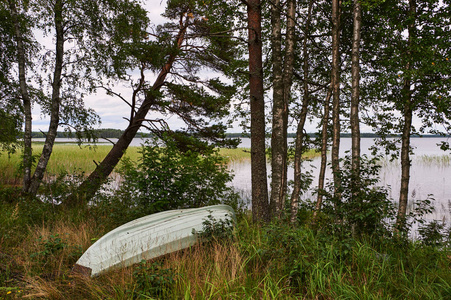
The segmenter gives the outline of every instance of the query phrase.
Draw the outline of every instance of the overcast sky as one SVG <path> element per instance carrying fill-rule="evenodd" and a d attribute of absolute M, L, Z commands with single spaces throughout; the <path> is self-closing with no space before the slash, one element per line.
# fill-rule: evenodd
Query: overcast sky
<path fill-rule="evenodd" d="M 129 116 L 129 106 L 116 97 L 109 96 L 102 90 L 98 90 L 97 94 L 88 95 L 85 99 L 85 106 L 94 109 L 100 117 L 102 122 L 100 126 L 102 128 L 108 128 L 125 129 L 128 122 L 123 118 Z M 165 5 L 165 1 L 157 0 L 149 0 L 145 1 L 149 17 L 153 25 L 160 24 L 165 20 L 161 15 L 164 11 Z M 49 121 L 47 117 L 40 114 L 40 110 L 38 106 L 35 106 L 33 110 L 33 131 L 47 131 Z M 40 43 L 48 49 L 54 49 L 54 45 L 52 42 L 52 37 L 43 37 L 41 33 L 36 33 L 36 37 Z M 131 94 L 131 89 L 123 83 L 118 83 L 114 90 L 122 94 L 127 99 L 129 99 Z M 174 127 L 179 127 L 183 125 L 181 121 L 174 117 L 167 119 L 168 123 Z"/>
<path fill-rule="evenodd" d="M 116 97 L 106 95 L 104 91 L 100 90 L 96 94 L 88 95 L 85 99 L 85 106 L 94 109 L 101 119 L 101 123 L 100 128 L 108 128 L 125 129 L 128 123 L 124 118 L 129 116 L 129 106 Z M 165 8 L 165 0 L 148 0 L 145 1 L 148 14 L 152 24 L 157 25 L 162 23 L 166 20 L 161 16 Z M 48 118 L 40 114 L 40 107 L 34 107 L 33 112 L 33 131 L 48 131 Z M 184 126 L 183 122 L 176 117 L 165 117 L 153 113 L 149 113 L 148 118 L 164 118 L 172 129 L 177 129 Z M 131 94 L 131 88 L 124 85 L 124 83 L 120 83 L 114 88 L 115 92 L 120 92 L 125 99 L 129 99 Z M 48 49 L 54 49 L 53 37 L 42 37 L 42 34 L 36 33 L 36 38 Z M 316 124 L 308 123 L 306 127 L 307 132 L 313 132 L 317 131 Z M 241 128 L 238 125 L 240 121 L 236 121 L 234 127 L 228 130 L 230 132 L 242 132 Z M 371 129 L 362 125 L 361 132 L 371 132 Z M 293 132 L 296 130 L 295 125 L 288 131 Z"/>
<path fill-rule="evenodd" d="M 101 119 L 100 128 L 108 128 L 125 129 L 129 123 L 123 118 L 129 116 L 129 106 L 116 97 L 109 96 L 102 90 L 98 90 L 97 93 L 89 95 L 85 97 L 85 106 L 94 109 Z M 153 25 L 161 24 L 166 21 L 161 15 L 164 11 L 166 5 L 165 0 L 147 0 L 145 2 L 149 17 Z M 49 118 L 41 114 L 39 106 L 35 105 L 33 109 L 33 131 L 48 131 Z M 185 126 L 183 121 L 174 116 L 162 116 L 158 114 L 150 112 L 148 118 L 164 118 L 172 129 L 177 129 Z M 35 32 L 35 35 L 39 42 L 47 49 L 53 50 L 55 46 L 53 45 L 54 40 L 52 36 L 44 37 L 41 32 Z M 115 92 L 119 92 L 125 99 L 129 99 L 131 94 L 131 88 L 126 86 L 125 83 L 118 83 L 114 90 Z M 233 127 L 227 132 L 241 132 L 242 130 L 239 126 L 239 121 L 236 121 Z M 315 126 L 309 124 L 309 131 L 315 131 Z M 58 130 L 62 131 L 63 127 Z"/>

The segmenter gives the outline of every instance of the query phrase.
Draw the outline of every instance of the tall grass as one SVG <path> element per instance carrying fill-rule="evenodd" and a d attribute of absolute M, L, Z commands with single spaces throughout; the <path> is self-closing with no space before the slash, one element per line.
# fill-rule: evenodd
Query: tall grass
<path fill-rule="evenodd" d="M 113 146 L 107 145 L 99 145 L 95 147 L 89 146 L 79 147 L 76 145 L 55 144 L 47 169 L 47 176 L 59 174 L 89 174 L 94 170 L 96 166 L 108 153 Z M 20 169 L 22 157 L 22 152 L 17 152 L 9 156 L 7 153 L 1 153 L 0 158 L 0 183 L 16 185 L 20 184 L 21 180 L 21 173 Z M 137 160 L 139 156 L 139 147 L 129 147 L 125 156 L 133 160 Z M 42 144 L 33 144 L 35 160 L 37 160 L 42 151 Z"/>
<path fill-rule="evenodd" d="M 217 241 L 209 244 L 198 244 L 188 249 L 126 268 L 118 268 L 96 278 L 89 278 L 71 272 L 71 268 L 80 255 L 98 238 L 115 226 L 109 221 L 109 212 L 94 209 L 63 211 L 58 207 L 46 205 L 40 209 L 16 203 L 0 202 L 1 225 L 0 230 L 0 298 L 85 299 L 449 299 L 451 293 L 450 252 L 447 248 L 442 249 L 402 240 L 402 247 L 396 239 L 380 241 L 376 238 L 360 240 L 341 240 L 320 230 L 316 231 L 304 226 L 294 228 L 281 224 L 271 224 L 262 227 L 251 223 L 246 215 L 240 216 L 233 239 Z"/>
<path fill-rule="evenodd" d="M 72 266 L 85 250 L 105 233 L 128 220 L 130 214 L 125 207 L 114 207 L 114 202 L 98 203 L 89 207 L 70 209 L 46 203 L 21 199 L 17 189 L 0 187 L 0 299 L 20 298 L 43 299 L 451 299 L 451 255 L 449 248 L 430 246 L 416 242 L 387 237 L 383 240 L 376 236 L 365 236 L 359 240 L 335 236 L 321 227 L 314 230 L 303 224 L 290 226 L 281 222 L 264 225 L 253 224 L 246 212 L 239 216 L 233 238 L 202 244 L 146 262 L 129 267 L 116 269 L 95 278 L 88 278 L 71 272 Z M 57 174 L 59 165 L 68 171 L 68 166 L 89 172 L 92 160 L 101 160 L 108 150 L 107 146 L 98 147 L 96 151 L 58 144 L 54 152 L 52 170 Z M 138 160 L 137 147 L 136 152 L 126 153 Z M 2 163 L 8 158 L 2 155 Z"/>

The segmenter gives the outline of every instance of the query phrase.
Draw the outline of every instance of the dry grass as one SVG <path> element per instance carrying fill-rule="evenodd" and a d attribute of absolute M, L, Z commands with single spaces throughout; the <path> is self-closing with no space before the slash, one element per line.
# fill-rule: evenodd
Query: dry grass
<path fill-rule="evenodd" d="M 50 226 L 45 225 L 28 227 L 28 232 L 27 236 L 22 243 L 18 245 L 16 249 L 11 249 L 13 261 L 23 273 L 22 282 L 24 292 L 21 297 L 34 299 L 38 298 L 51 299 L 66 299 L 68 291 L 72 290 L 71 283 L 71 267 L 81 254 L 84 251 L 92 244 L 92 238 L 103 234 L 102 227 L 93 220 L 76 225 L 66 220 L 60 220 Z"/>
<path fill-rule="evenodd" d="M 46 224 L 32 226 L 28 226 L 28 233 L 21 243 L 9 251 L 12 255 L 12 259 L 16 265 L 15 270 L 21 270 L 22 277 L 16 285 L 20 291 L 20 297 L 31 299 L 128 299 L 140 293 L 135 272 L 136 266 L 116 269 L 96 278 L 85 277 L 79 274 L 71 273 L 71 269 L 76 260 L 95 240 L 108 230 L 100 226 L 98 221 L 88 218 L 78 224 L 73 223 L 66 220 L 58 220 L 50 226 Z M 228 241 L 224 243 L 199 244 L 184 250 L 169 254 L 164 257 L 145 263 L 149 266 L 156 262 L 161 263 L 161 269 L 171 269 L 174 275 L 175 283 L 171 288 L 170 295 L 190 299 L 263 299 L 266 294 L 265 289 L 268 285 L 268 278 L 265 279 L 265 266 L 253 263 L 249 264 L 250 258 L 243 256 L 243 252 L 237 241 Z M 253 283 L 257 280 L 258 286 L 254 290 L 252 297 L 248 297 L 243 287 Z M 18 297 L 19 291 L 11 293 Z"/>

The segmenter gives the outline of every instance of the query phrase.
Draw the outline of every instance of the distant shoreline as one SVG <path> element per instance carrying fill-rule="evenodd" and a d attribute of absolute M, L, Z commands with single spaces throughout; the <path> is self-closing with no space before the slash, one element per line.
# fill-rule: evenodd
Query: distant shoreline
<path fill-rule="evenodd" d="M 124 131 L 117 129 L 101 129 L 95 131 L 97 138 L 120 138 L 120 137 Z M 427 134 L 422 135 L 412 135 L 411 138 L 424 138 L 451 137 L 451 135 Z M 226 133 L 226 138 L 249 138 L 251 134 L 243 133 Z M 73 134 L 71 135 L 65 132 L 57 132 L 57 138 L 75 138 Z M 361 133 L 360 138 L 376 138 L 380 137 L 379 135 L 372 133 Z M 32 132 L 32 138 L 45 138 L 44 132 Z M 135 138 L 148 138 L 153 135 L 146 133 L 138 132 Z M 339 137 L 346 138 L 351 137 L 351 133 L 341 133 Z M 295 138 L 297 133 L 288 133 L 287 136 L 289 138 Z M 309 137 L 314 137 L 318 135 L 318 133 L 308 133 Z M 389 138 L 394 138 L 401 137 L 401 135 L 390 135 Z M 266 138 L 270 138 L 269 134 Z"/>

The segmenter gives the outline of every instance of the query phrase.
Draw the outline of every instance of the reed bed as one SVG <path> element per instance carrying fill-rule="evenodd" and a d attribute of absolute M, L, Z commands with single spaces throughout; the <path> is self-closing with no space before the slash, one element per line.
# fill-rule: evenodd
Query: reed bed
<path fill-rule="evenodd" d="M 219 154 L 225 158 L 227 162 L 240 162 L 247 161 L 251 159 L 251 152 L 249 148 L 240 148 L 232 149 L 223 148 L 219 149 Z M 320 154 L 319 152 L 313 149 L 310 149 L 304 153 L 303 154 L 303 158 L 306 159 L 312 159 L 321 155 Z M 268 157 L 269 159 L 269 154 Z"/>
<path fill-rule="evenodd" d="M 239 162 L 243 161 L 250 160 L 251 156 L 251 153 L 249 148 L 240 148 L 232 149 L 226 148 L 223 148 L 219 149 L 219 154 L 224 157 L 227 162 Z"/>
<path fill-rule="evenodd" d="M 421 155 L 416 158 L 417 161 L 425 165 L 430 166 L 449 167 L 451 164 L 451 156 L 446 154 L 442 154 L 444 155 Z"/>

